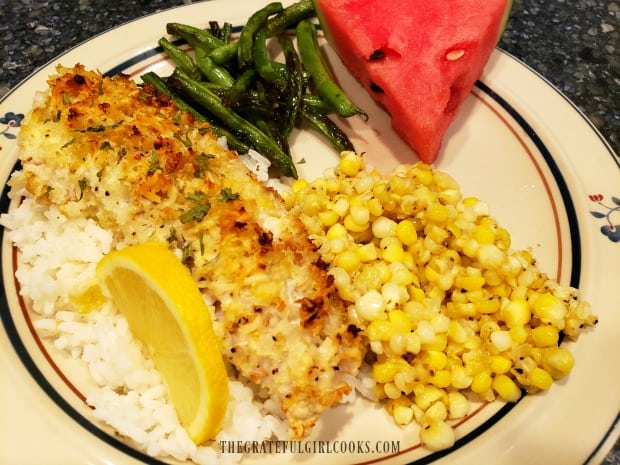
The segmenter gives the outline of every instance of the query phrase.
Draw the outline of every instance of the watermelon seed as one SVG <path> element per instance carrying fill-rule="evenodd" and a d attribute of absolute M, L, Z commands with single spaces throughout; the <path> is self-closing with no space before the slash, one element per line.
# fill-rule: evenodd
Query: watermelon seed
<path fill-rule="evenodd" d="M 463 49 L 459 49 L 455 50 L 452 50 L 446 53 L 445 58 L 450 61 L 455 61 L 459 59 L 464 56 L 465 52 Z"/>
<path fill-rule="evenodd" d="M 379 49 L 376 49 L 370 56 L 370 60 L 373 61 L 379 60 L 384 58 L 385 56 L 385 55 L 383 51 Z"/>
<path fill-rule="evenodd" d="M 375 92 L 380 93 L 384 93 L 384 91 L 380 86 L 373 82 L 371 82 L 370 85 L 370 89 Z"/>

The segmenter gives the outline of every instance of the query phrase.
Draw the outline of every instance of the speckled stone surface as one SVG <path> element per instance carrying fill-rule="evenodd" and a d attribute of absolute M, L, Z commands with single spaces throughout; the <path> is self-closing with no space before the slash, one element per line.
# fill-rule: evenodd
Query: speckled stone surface
<path fill-rule="evenodd" d="M 620 1 L 590 0 L 515 0 L 508 27 L 499 46 L 524 62 L 564 93 L 592 122 L 607 140 L 616 154 L 620 152 Z M 59 54 L 108 29 L 144 15 L 190 2 L 178 0 L 146 0 L 117 2 L 106 0 L 77 0 L 51 1 L 29 0 L 0 0 L 0 99 L 25 78 Z M 605 459 L 603 465 L 620 465 L 620 442 Z"/>

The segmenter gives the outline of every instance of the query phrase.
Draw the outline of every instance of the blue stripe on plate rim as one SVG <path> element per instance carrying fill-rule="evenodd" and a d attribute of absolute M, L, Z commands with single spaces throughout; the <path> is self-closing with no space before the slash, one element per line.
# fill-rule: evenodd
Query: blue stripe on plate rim
<path fill-rule="evenodd" d="M 38 368 L 26 348 L 11 317 L 3 281 L 0 299 L 0 315 L 4 328 L 15 351 L 24 366 L 36 382 L 55 404 L 82 427 L 109 445 L 126 454 L 149 465 L 166 465 L 166 463 L 140 452 L 104 431 L 83 416 L 70 405 L 53 387 Z M 475 86 L 486 94 L 502 108 L 526 134 L 543 157 L 555 181 L 561 195 L 570 229 L 572 266 L 571 267 L 570 286 L 579 287 L 581 268 L 581 240 L 576 211 L 567 185 L 551 153 L 537 133 L 521 114 L 508 102 L 481 80 Z M 481 425 L 457 440 L 452 448 L 434 453 L 410 463 L 409 465 L 425 465 L 449 454 L 475 439 L 488 430 L 514 408 L 516 403 L 505 405 Z M 155 47 L 131 58 L 104 72 L 104 76 L 111 76 L 122 72 L 146 59 L 162 53 L 161 47 Z M 541 79 L 562 96 L 581 116 L 605 146 L 615 163 L 620 167 L 620 162 L 607 143 L 588 119 L 557 89 L 541 77 Z M 619 422 L 620 413 L 611 425 L 603 438 L 596 446 L 583 464 L 587 465 L 598 452 Z M 8 186 L 5 185 L 0 200 L 0 213 L 7 211 L 9 207 Z M 4 228 L 2 228 L 0 239 L 4 240 Z M 235 27 L 234 31 L 239 32 L 242 27 Z M 18 162 L 13 169 L 18 169 Z M 512 56 L 515 61 L 520 61 Z M 4 280 L 0 275 L 0 281 Z"/>

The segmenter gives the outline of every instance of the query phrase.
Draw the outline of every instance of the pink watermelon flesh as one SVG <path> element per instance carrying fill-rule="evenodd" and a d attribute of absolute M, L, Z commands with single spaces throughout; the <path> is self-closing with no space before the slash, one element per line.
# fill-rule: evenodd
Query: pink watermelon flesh
<path fill-rule="evenodd" d="M 498 40 L 508 2 L 504 0 L 315 0 L 318 15 L 327 38 L 351 73 L 359 80 L 373 98 L 391 114 L 393 128 L 415 151 L 423 162 L 432 163 L 438 156 L 446 130 L 457 114 L 461 105 L 480 76 Z"/>

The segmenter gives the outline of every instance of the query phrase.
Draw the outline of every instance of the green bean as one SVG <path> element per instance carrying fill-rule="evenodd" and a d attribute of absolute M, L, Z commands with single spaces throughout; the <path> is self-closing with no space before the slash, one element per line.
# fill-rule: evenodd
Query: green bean
<path fill-rule="evenodd" d="M 249 149 L 248 145 L 244 143 L 237 137 L 229 131 L 226 130 L 211 122 L 206 116 L 199 112 L 183 99 L 171 91 L 164 80 L 154 72 L 149 72 L 141 76 L 142 81 L 146 84 L 152 85 L 157 91 L 171 99 L 180 110 L 189 112 L 197 121 L 209 122 L 210 127 L 217 137 L 226 137 L 228 146 L 239 153 L 244 154 L 248 153 Z"/>
<path fill-rule="evenodd" d="M 268 19 L 265 24 L 267 31 L 267 36 L 270 37 L 282 33 L 288 28 L 295 25 L 300 21 L 311 17 L 315 15 L 315 9 L 312 0 L 303 0 L 290 5 L 274 16 Z"/>
<path fill-rule="evenodd" d="M 335 110 L 323 99 L 317 95 L 305 93 L 302 98 L 303 103 L 305 107 L 314 112 L 323 113 L 331 113 Z"/>
<path fill-rule="evenodd" d="M 301 114 L 306 121 L 316 130 L 327 138 L 336 151 L 340 152 L 345 151 L 355 151 L 354 146 L 346 134 L 326 115 L 313 112 L 307 109 L 302 107 Z"/>
<path fill-rule="evenodd" d="M 193 79 L 200 79 L 201 73 L 197 65 L 189 55 L 181 49 L 163 37 L 157 42 L 162 48 L 175 63 L 179 67 Z"/>
<path fill-rule="evenodd" d="M 279 37 L 279 42 L 282 48 L 288 73 L 289 85 L 289 91 L 287 94 L 287 99 L 284 112 L 284 121 L 282 125 L 282 132 L 287 139 L 296 124 L 301 106 L 307 83 L 303 67 L 300 58 L 295 49 L 291 37 Z"/>
<path fill-rule="evenodd" d="M 299 51 L 305 66 L 311 77 L 317 92 L 340 116 L 349 117 L 358 114 L 366 115 L 363 111 L 356 106 L 347 96 L 333 79 L 324 62 L 318 44 L 315 27 L 309 20 L 301 20 L 296 27 Z"/>
<path fill-rule="evenodd" d="M 173 73 L 168 79 L 168 84 L 190 98 L 217 118 L 231 131 L 243 140 L 245 140 L 260 153 L 269 159 L 277 170 L 284 175 L 296 178 L 297 172 L 290 156 L 286 155 L 277 144 L 256 127 L 222 104 L 221 99 L 201 83 L 192 79 L 180 69 L 176 68 Z"/>
<path fill-rule="evenodd" d="M 267 55 L 266 38 L 266 29 L 262 27 L 255 32 L 253 47 L 253 56 L 254 66 L 261 78 L 281 89 L 285 89 L 287 82 L 281 71 L 278 70 L 279 66 L 275 62 L 271 61 Z"/>
<path fill-rule="evenodd" d="M 210 58 L 218 65 L 222 65 L 230 62 L 237 57 L 238 42 L 230 42 L 210 51 L 209 54 Z"/>
<path fill-rule="evenodd" d="M 200 46 L 195 46 L 194 49 L 197 65 L 206 79 L 215 84 L 221 85 L 222 87 L 229 88 L 234 84 L 234 79 L 228 71 L 224 68 L 215 64 L 213 60 L 209 57 L 208 52 Z"/>
<path fill-rule="evenodd" d="M 283 8 L 281 2 L 273 2 L 252 14 L 242 29 L 238 43 L 238 66 L 243 70 L 250 66 L 252 61 L 254 36 L 256 32 L 263 24 L 269 16 L 280 12 Z"/>
<path fill-rule="evenodd" d="M 247 92 L 251 85 L 255 77 L 256 73 L 255 69 L 251 68 L 244 72 L 237 79 L 233 84 L 230 89 L 226 92 L 222 98 L 222 102 L 225 106 L 229 107 L 235 104 L 245 92 Z"/>
<path fill-rule="evenodd" d="M 179 23 L 168 23 L 166 26 L 166 30 L 168 34 L 180 37 L 187 41 L 192 46 L 198 45 L 209 51 L 225 45 L 225 43 L 207 31 L 193 26 Z"/>

